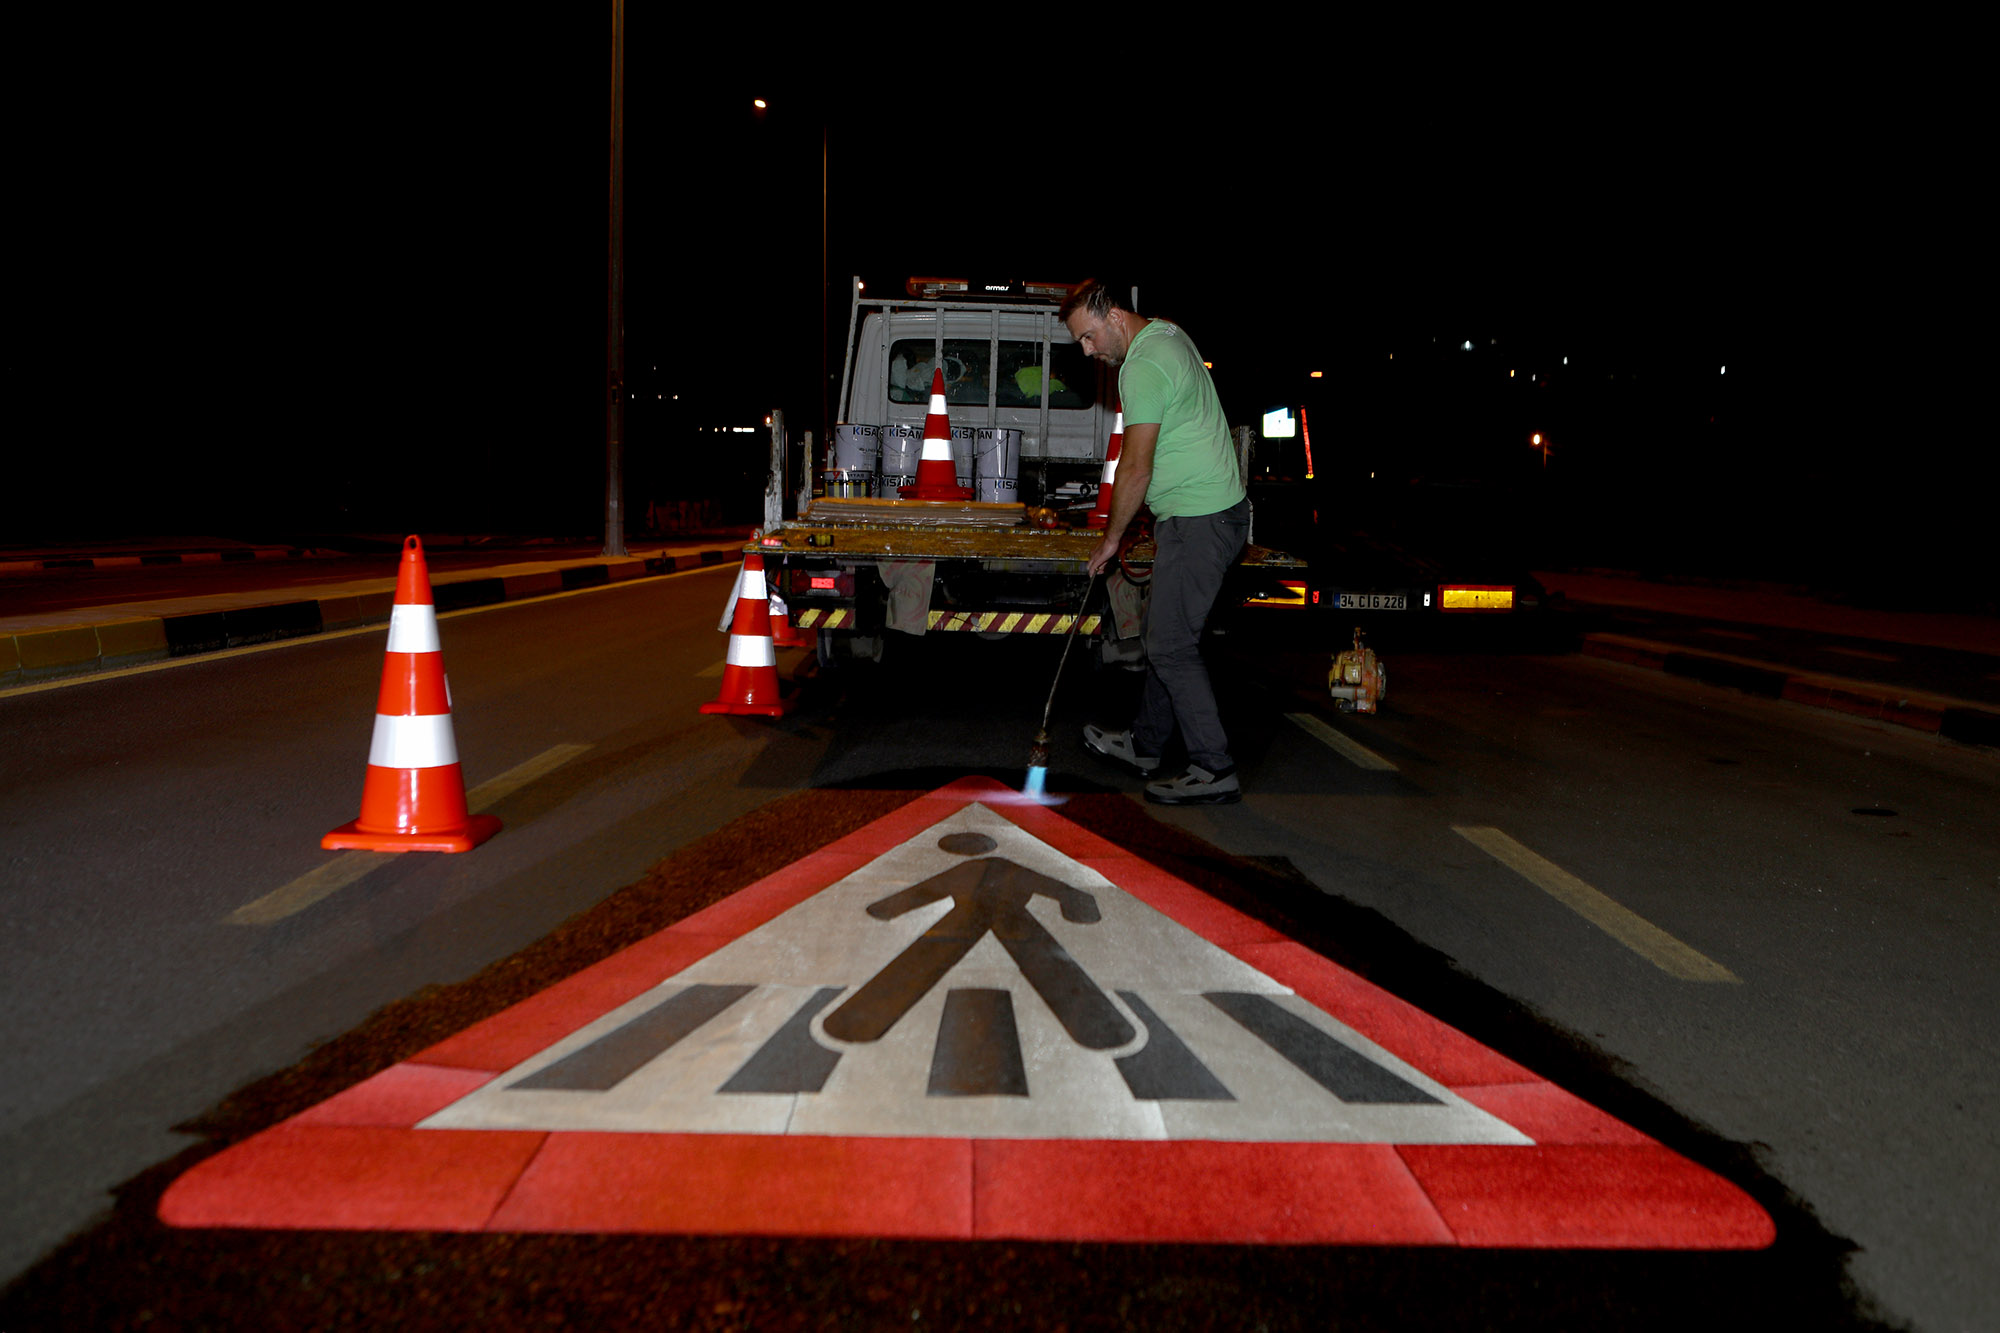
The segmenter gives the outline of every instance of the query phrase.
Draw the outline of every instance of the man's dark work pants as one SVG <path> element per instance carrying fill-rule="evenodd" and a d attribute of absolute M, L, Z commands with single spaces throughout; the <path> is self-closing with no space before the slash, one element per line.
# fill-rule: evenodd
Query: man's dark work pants
<path fill-rule="evenodd" d="M 1249 525 L 1248 499 L 1214 514 L 1160 519 L 1154 522 L 1155 556 L 1144 631 L 1147 671 L 1140 707 L 1132 728 L 1134 750 L 1141 755 L 1160 756 L 1177 726 L 1191 763 L 1214 773 L 1233 766 L 1209 676 L 1200 654 L 1200 637 L 1227 573 L 1246 543 Z"/>

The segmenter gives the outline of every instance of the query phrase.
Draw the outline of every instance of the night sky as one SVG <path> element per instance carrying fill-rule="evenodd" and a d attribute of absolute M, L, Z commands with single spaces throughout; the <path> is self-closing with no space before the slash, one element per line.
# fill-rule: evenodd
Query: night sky
<path fill-rule="evenodd" d="M 850 274 L 880 290 L 914 273 L 1071 280 L 1098 273 L 1138 284 L 1145 310 L 1182 322 L 1209 358 L 1233 419 L 1317 393 L 1326 449 L 1364 449 L 1427 396 L 1461 394 L 1475 364 L 1543 374 L 1570 356 L 1571 459 L 1598 487 L 1575 504 L 1689 505 L 1688 530 L 1782 514 L 1799 541 L 1832 551 L 1886 499 L 1895 531 L 1936 535 L 1934 482 L 1911 477 L 1909 451 L 1861 487 L 1854 466 L 1880 438 L 1916 428 L 1936 442 L 1948 428 L 1875 373 L 1909 354 L 1882 312 L 1938 255 L 1901 248 L 1915 167 L 1881 142 L 1870 93 L 1774 83 L 1768 63 L 1683 49 L 1649 74 L 1555 62 L 1532 41 L 1476 78 L 1390 70 L 1411 55 L 1327 40 L 1191 77 L 1041 72 L 876 49 L 778 67 L 742 45 L 692 45 L 655 10 L 633 13 L 627 41 L 626 259 L 631 471 L 650 488 L 672 487 L 698 424 L 748 424 L 778 405 L 799 430 L 820 427 L 822 132 L 826 147 L 828 320 L 843 334 Z M 269 19 L 255 60 L 222 55 L 233 30 L 142 35 L 91 71 L 94 112 L 66 115 L 55 76 L 17 169 L 29 239 L 7 351 L 9 539 L 213 530 L 235 535 L 380 526 L 588 533 L 601 525 L 609 38 L 604 18 L 466 24 L 387 11 Z M 1388 354 L 1420 360 L 1471 339 L 1477 356 L 1387 383 Z"/>

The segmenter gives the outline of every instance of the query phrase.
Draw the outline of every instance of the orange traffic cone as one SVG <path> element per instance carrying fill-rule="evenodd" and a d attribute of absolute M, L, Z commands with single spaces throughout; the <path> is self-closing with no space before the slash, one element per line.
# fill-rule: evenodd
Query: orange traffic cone
<path fill-rule="evenodd" d="M 1113 431 L 1110 437 L 1095 506 L 1085 523 L 1090 529 L 1107 527 L 1114 489 L 1114 482 L 1122 446 L 1123 417 L 1121 400 L 1117 406 Z"/>
<path fill-rule="evenodd" d="M 717 700 L 700 706 L 702 714 L 750 714 L 777 717 L 787 714 L 797 701 L 781 698 L 762 556 L 753 552 L 746 555 L 740 577 L 740 589 L 730 636 L 721 690 Z"/>
<path fill-rule="evenodd" d="M 772 590 L 769 597 L 769 612 L 774 646 L 780 648 L 802 647 L 808 642 L 801 632 L 791 624 L 786 603 L 776 591 Z"/>
<path fill-rule="evenodd" d="M 974 493 L 971 488 L 958 485 L 941 367 L 935 369 L 920 459 L 915 484 L 899 488 L 900 495 L 907 499 L 952 501 L 970 499 Z"/>
<path fill-rule="evenodd" d="M 463 778 L 452 727 L 448 686 L 442 665 L 435 610 L 424 556 L 418 536 L 409 536 L 404 544 L 359 818 L 323 836 L 324 849 L 466 852 L 499 831 L 502 821 L 490 815 L 468 813 Z"/>
<path fill-rule="evenodd" d="M 773 642 L 776 647 L 788 648 L 805 646 L 809 641 L 791 625 L 786 604 L 767 578 L 766 585 Z M 721 613 L 718 624 L 718 632 L 727 632 L 734 626 L 738 604 L 743 594 L 743 585 L 748 562 L 739 571 Z"/>

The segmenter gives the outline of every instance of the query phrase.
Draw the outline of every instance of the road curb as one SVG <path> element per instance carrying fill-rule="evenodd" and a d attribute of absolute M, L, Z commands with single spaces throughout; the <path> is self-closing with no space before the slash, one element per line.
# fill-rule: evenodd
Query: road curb
<path fill-rule="evenodd" d="M 53 556 L 35 559 L 0 560 L 0 573 L 79 569 L 95 569 L 182 564 L 241 562 L 270 559 L 297 559 L 340 554 L 323 548 L 287 547 L 231 547 L 209 550 L 162 552 L 138 552 L 114 555 L 90 556 Z"/>
<path fill-rule="evenodd" d="M 1876 720 L 1967 744 L 2000 746 L 2000 715 L 1965 701 L 1877 683 L 1797 671 L 1746 658 L 1692 651 L 1668 644 L 1611 633 L 1584 634 L 1579 648 L 1583 654 L 1651 669 L 1755 695 Z"/>
<path fill-rule="evenodd" d="M 388 622 L 395 595 L 393 578 L 383 590 L 160 617 L 122 616 L 95 623 L 0 635 L 0 688 L 252 645 Z M 740 545 L 723 548 L 582 564 L 518 574 L 474 571 L 461 578 L 433 581 L 433 598 L 440 613 L 674 573 L 738 560 Z"/>

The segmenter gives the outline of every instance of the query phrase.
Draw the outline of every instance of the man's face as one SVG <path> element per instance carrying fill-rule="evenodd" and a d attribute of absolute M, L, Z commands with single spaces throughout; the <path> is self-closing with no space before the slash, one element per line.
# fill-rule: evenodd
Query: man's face
<path fill-rule="evenodd" d="M 1129 339 L 1124 336 L 1118 314 L 1115 308 L 1109 318 L 1100 318 L 1092 315 L 1084 308 L 1072 312 L 1065 322 L 1072 335 L 1087 355 L 1114 367 L 1121 363 L 1129 346 Z"/>

